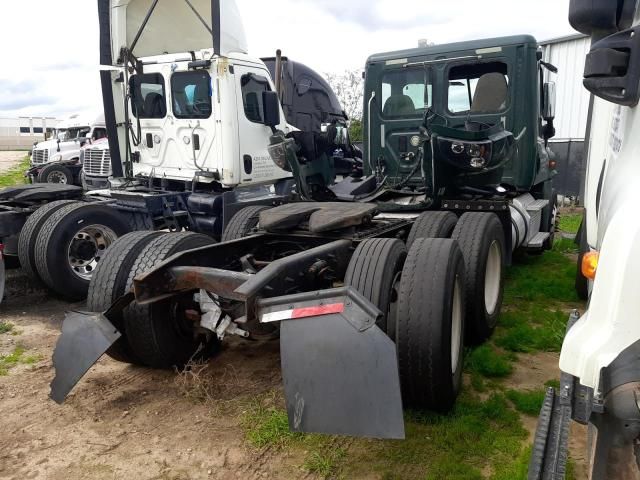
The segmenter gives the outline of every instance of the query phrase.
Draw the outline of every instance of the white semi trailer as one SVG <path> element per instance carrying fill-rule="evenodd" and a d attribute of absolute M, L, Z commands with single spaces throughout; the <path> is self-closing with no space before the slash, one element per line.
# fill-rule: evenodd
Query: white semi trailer
<path fill-rule="evenodd" d="M 107 248 L 121 235 L 136 230 L 191 230 L 219 239 L 226 224 L 244 206 L 260 204 L 271 205 L 286 202 L 294 186 L 289 174 L 275 166 L 267 153 L 271 131 L 264 118 L 264 93 L 276 90 L 265 61 L 249 56 L 242 21 L 234 0 L 147 1 L 141 0 L 99 0 L 98 4 L 101 31 L 100 54 L 105 121 L 110 148 L 102 148 L 100 170 L 106 169 L 103 161 L 108 153 L 111 166 L 110 189 L 83 195 L 81 188 L 65 185 L 33 185 L 0 191 L 0 243 L 6 244 L 5 254 L 18 257 L 24 271 L 43 280 L 53 291 L 71 300 L 85 297 L 92 274 Z M 293 131 L 300 118 L 305 120 L 301 127 L 319 130 L 322 123 L 347 119 L 333 91 L 319 75 L 295 62 L 282 59 L 278 63 L 282 97 L 287 99 L 300 78 L 309 88 L 297 91 L 294 99 L 279 107 L 282 120 L 278 128 L 286 132 Z"/>
<path fill-rule="evenodd" d="M 588 478 L 595 480 L 610 479 L 623 480 L 640 478 L 640 324 L 638 317 L 640 306 L 637 285 L 640 274 L 640 217 L 637 212 L 637 197 L 640 184 L 640 113 L 637 108 L 640 97 L 640 11 L 637 0 L 572 0 L 570 10 L 570 20 L 574 28 L 592 37 L 592 46 L 587 58 L 584 85 L 594 96 L 588 143 L 588 160 L 585 203 L 586 213 L 582 229 L 580 290 L 589 300 L 587 312 L 580 316 L 577 311 L 572 314 L 560 357 L 561 383 L 559 393 L 550 388 L 541 412 L 528 479 L 561 479 L 565 476 L 570 420 L 588 425 Z"/>

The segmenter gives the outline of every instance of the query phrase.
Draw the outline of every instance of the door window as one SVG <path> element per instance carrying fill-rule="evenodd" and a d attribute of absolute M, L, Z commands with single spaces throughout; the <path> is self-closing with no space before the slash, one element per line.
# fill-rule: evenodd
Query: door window
<path fill-rule="evenodd" d="M 263 123 L 264 119 L 262 97 L 262 92 L 271 91 L 271 88 L 266 77 L 254 74 L 247 74 L 242 76 L 241 81 L 242 96 L 245 114 L 248 120 L 257 123 Z"/>
<path fill-rule="evenodd" d="M 491 113 L 502 112 L 508 107 L 509 99 L 509 90 L 507 70 L 507 65 L 501 62 L 489 62 L 477 64 L 462 65 L 451 68 L 449 74 L 448 99 L 448 110 L 452 113 Z"/>
<path fill-rule="evenodd" d="M 167 112 L 164 79 L 162 75 L 158 73 L 152 73 L 148 74 L 140 74 L 132 76 L 130 80 L 130 88 L 132 108 L 132 112 L 137 118 L 144 119 L 164 118 Z"/>
<path fill-rule="evenodd" d="M 211 82 L 209 73 L 205 71 L 196 71 L 192 72 L 179 72 L 174 74 L 171 79 L 172 101 L 173 114 L 177 118 L 205 119 L 210 117 L 212 112 L 211 87 Z"/>
<path fill-rule="evenodd" d="M 385 73 L 382 80 L 382 109 L 383 116 L 388 118 L 399 117 L 414 117 L 423 115 L 426 108 L 431 107 L 432 86 L 427 77 L 427 70 L 423 69 L 408 69 L 404 68 Z"/>

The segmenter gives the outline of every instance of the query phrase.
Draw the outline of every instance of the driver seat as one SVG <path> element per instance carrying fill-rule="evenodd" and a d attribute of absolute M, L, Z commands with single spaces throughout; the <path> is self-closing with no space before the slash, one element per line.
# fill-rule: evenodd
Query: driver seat
<path fill-rule="evenodd" d="M 393 117 L 409 115 L 415 115 L 416 111 L 415 105 L 411 97 L 404 95 L 391 95 L 386 101 L 383 110 L 383 116 L 395 116 Z"/>
<path fill-rule="evenodd" d="M 492 72 L 483 75 L 478 79 L 470 111 L 475 113 L 480 112 L 497 112 L 505 109 L 508 97 L 508 87 L 506 79 L 502 73 L 496 72 Z"/>

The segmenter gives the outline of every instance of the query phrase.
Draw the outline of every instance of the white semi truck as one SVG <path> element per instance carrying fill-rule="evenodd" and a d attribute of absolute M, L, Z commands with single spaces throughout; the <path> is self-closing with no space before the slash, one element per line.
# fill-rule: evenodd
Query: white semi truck
<path fill-rule="evenodd" d="M 90 122 L 76 114 L 63 121 L 58 127 L 54 137 L 34 145 L 31 154 L 31 164 L 27 174 L 32 183 L 55 183 L 80 185 L 80 174 L 81 170 L 80 155 L 82 146 L 89 142 L 98 140 L 106 137 L 106 127 L 103 114 Z"/>
<path fill-rule="evenodd" d="M 578 30 L 593 37 L 586 63 L 584 85 L 594 96 L 590 125 L 585 205 L 586 213 L 582 228 L 581 277 L 590 283 L 580 286 L 589 301 L 587 311 L 581 316 L 575 311 L 571 316 L 560 359 L 561 381 L 559 392 L 549 389 L 540 417 L 528 479 L 561 479 L 565 477 L 570 420 L 588 425 L 588 478 L 595 480 L 610 479 L 623 480 L 640 478 L 640 300 L 636 287 L 640 276 L 640 217 L 637 212 L 637 198 L 640 181 L 640 113 L 638 109 L 640 94 L 640 12 L 637 0 L 572 0 L 570 10 L 570 23 Z"/>
<path fill-rule="evenodd" d="M 0 243 L 4 243 L 7 257 L 19 258 L 22 269 L 65 298 L 78 299 L 85 297 L 92 273 L 109 246 L 124 233 L 140 230 L 188 230 L 219 238 L 225 226 L 236 212 L 247 205 L 272 205 L 286 202 L 293 189 L 291 175 L 275 166 L 267 153 L 271 131 L 264 118 L 264 93 L 276 90 L 265 61 L 249 56 L 241 19 L 234 0 L 211 1 L 205 0 L 148 2 L 143 0 L 102 0 L 98 1 L 101 32 L 100 59 L 104 68 L 101 75 L 108 149 L 99 146 L 84 155 L 86 182 L 106 171 L 107 154 L 110 161 L 110 189 L 84 195 L 80 187 L 46 184 L 12 188 L 0 192 Z M 302 128 L 320 130 L 321 125 L 346 117 L 333 91 L 319 75 L 298 63 L 279 58 L 278 67 L 282 100 L 280 130 L 290 132 L 298 122 Z M 99 150 L 100 163 L 92 163 Z M 57 141 L 49 147 L 57 150 Z"/>

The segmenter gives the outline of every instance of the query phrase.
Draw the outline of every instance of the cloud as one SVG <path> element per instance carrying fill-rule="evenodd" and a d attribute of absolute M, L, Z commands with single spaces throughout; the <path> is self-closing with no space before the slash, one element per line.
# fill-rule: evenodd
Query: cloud
<path fill-rule="evenodd" d="M 273 56 L 278 48 L 291 58 L 302 62 L 319 72 L 340 72 L 364 68 L 366 60 L 370 54 L 416 47 L 419 39 L 425 38 L 439 44 L 457 41 L 524 33 L 531 33 L 540 40 L 572 33 L 567 18 L 569 0 L 483 0 L 360 0 L 236 0 L 243 17 L 251 55 L 255 57 Z M 5 2 L 0 17 L 0 116 L 35 115 L 54 115 L 62 117 L 72 113 L 96 114 L 102 107 L 98 67 L 99 56 L 97 6 L 95 0 L 22 0 L 18 2 Z"/>

